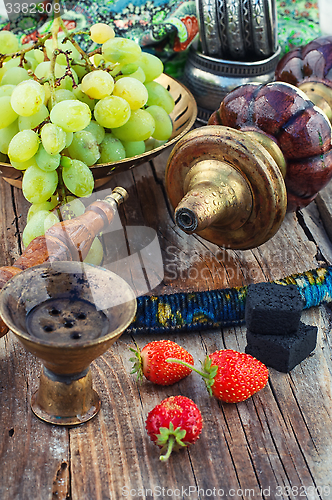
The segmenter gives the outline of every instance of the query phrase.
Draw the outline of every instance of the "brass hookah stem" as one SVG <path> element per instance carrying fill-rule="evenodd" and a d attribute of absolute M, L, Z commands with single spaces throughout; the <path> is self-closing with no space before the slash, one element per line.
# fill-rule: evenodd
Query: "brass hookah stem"
<path fill-rule="evenodd" d="M 201 160 L 190 169 L 184 180 L 184 189 L 185 195 L 175 210 L 175 219 L 178 226 L 184 231 L 188 233 L 192 233 L 200 231 L 212 225 L 232 226 L 234 228 L 240 227 L 247 219 L 251 211 L 252 201 L 250 189 L 247 183 L 241 174 L 233 168 L 228 163 L 216 160 Z"/>

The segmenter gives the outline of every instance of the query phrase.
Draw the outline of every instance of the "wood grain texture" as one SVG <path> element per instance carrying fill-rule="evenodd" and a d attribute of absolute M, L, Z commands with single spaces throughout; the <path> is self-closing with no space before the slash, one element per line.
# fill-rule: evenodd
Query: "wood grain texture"
<path fill-rule="evenodd" d="M 222 403 L 209 396 L 201 378 L 194 373 L 174 386 L 159 387 L 145 381 L 139 385 L 131 371 L 129 347 L 134 347 L 134 339 L 142 348 L 148 341 L 164 338 L 160 335 L 138 335 L 134 338 L 125 333 L 105 354 L 92 363 L 94 385 L 102 400 L 101 412 L 92 420 L 81 426 L 67 429 L 46 424 L 38 420 L 30 410 L 30 397 L 38 385 L 40 363 L 23 349 L 11 332 L 0 341 L 0 500 L 119 500 L 123 498 L 182 498 L 205 499 L 210 494 L 211 498 L 316 500 L 332 499 L 332 407 L 331 396 L 332 346 L 331 335 L 332 314 L 330 307 L 322 306 L 303 313 L 302 321 L 318 326 L 318 342 L 314 353 L 287 374 L 271 369 L 268 385 L 247 401 L 235 405 Z M 131 195 L 119 212 L 124 226 L 150 227 L 156 232 L 161 248 L 164 266 L 164 278 L 152 293 L 213 289 L 271 280 L 331 263 L 332 249 L 315 204 L 296 214 L 288 214 L 279 232 L 269 242 L 251 251 L 223 250 L 195 236 L 187 236 L 175 226 L 163 183 L 163 174 L 168 155 L 167 151 L 151 163 L 112 178 L 108 186 L 123 185 Z M 149 439 L 145 430 L 145 420 L 149 411 L 165 397 L 182 394 L 193 399 L 202 411 L 204 426 L 201 436 L 195 445 L 172 456 L 166 464 L 158 461 L 159 449 Z M 0 180 L 0 204 L 3 216 L 0 220 L 0 265 L 13 263 L 21 251 L 18 229 L 22 231 L 28 207 L 19 191 Z M 245 326 L 204 332 L 175 334 L 168 336 L 192 352 L 196 366 L 209 353 L 222 348 L 231 348 L 244 351 L 246 340 Z M 110 231 L 104 238 L 107 263 L 121 256 L 126 242 L 121 231 Z M 134 286 L 138 278 L 131 267 L 131 279 Z"/>

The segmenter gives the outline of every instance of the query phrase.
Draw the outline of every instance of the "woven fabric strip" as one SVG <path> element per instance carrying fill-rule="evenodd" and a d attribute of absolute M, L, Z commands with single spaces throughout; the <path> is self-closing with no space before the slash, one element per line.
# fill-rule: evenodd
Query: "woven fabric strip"
<path fill-rule="evenodd" d="M 167 333 L 188 331 L 189 332 L 207 329 L 213 329 L 240 325 L 244 323 L 245 304 L 248 286 L 243 287 L 188 293 L 180 293 L 157 296 L 142 296 L 137 299 L 138 307 L 136 318 L 127 331 L 134 334 L 143 333 Z M 298 274 L 294 274 L 273 282 L 284 285 L 295 284 L 298 288 L 304 300 L 304 310 L 325 303 L 332 302 L 332 266 L 315 269 Z"/>

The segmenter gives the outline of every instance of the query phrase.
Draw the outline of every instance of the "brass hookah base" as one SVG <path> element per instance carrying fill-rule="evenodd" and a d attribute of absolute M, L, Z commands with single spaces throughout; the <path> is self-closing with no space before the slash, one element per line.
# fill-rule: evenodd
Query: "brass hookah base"
<path fill-rule="evenodd" d="M 205 239 L 223 247 L 243 250 L 257 247 L 272 237 L 278 230 L 285 216 L 287 205 L 287 195 L 284 181 L 285 169 L 285 160 L 278 146 L 265 135 L 250 131 L 242 132 L 228 127 L 212 125 L 200 128 L 190 132 L 180 140 L 170 154 L 166 169 L 166 187 L 168 196 L 175 211 L 175 221 L 180 229 L 190 234 L 195 233 Z"/>
<path fill-rule="evenodd" d="M 97 392 L 93 389 L 92 382 L 91 368 L 82 373 L 68 376 L 62 376 L 48 370 L 44 366 L 40 376 L 38 390 L 32 395 L 31 402 L 31 408 L 34 414 L 43 421 L 57 425 L 75 425 L 84 423 L 93 418 L 99 412 L 101 405 L 101 400 Z"/>

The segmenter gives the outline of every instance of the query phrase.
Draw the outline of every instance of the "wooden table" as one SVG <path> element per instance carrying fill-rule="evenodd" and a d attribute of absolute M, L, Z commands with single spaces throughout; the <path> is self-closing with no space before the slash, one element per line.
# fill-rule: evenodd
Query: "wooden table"
<path fill-rule="evenodd" d="M 39 361 L 25 351 L 11 332 L 0 340 L 0 500 L 118 500 L 122 498 L 189 498 L 332 499 L 332 414 L 331 397 L 332 343 L 330 334 L 332 315 L 328 305 L 303 312 L 302 320 L 319 328 L 317 347 L 313 354 L 286 375 L 271 369 L 268 386 L 247 401 L 237 404 L 224 404 L 208 396 L 203 380 L 194 373 L 176 385 L 167 387 L 156 386 L 146 381 L 139 385 L 131 374 L 130 347 L 134 346 L 133 337 L 125 333 L 107 353 L 96 360 L 92 366 L 94 384 L 102 399 L 102 408 L 97 417 L 82 426 L 66 428 L 49 425 L 36 418 L 30 408 L 30 398 L 38 385 Z M 315 203 L 297 214 L 288 214 L 278 234 L 267 243 L 251 251 L 224 251 L 196 236 L 187 236 L 175 227 L 165 192 L 163 177 L 169 150 L 152 162 L 112 178 L 109 186 L 123 185 L 131 196 L 121 210 L 122 224 L 147 226 L 155 229 L 162 249 L 164 264 L 164 279 L 153 293 L 213 289 L 271 280 L 332 263 L 332 245 L 326 234 Z M 149 439 L 145 430 L 145 420 L 149 411 L 164 398 L 179 393 L 193 399 L 201 409 L 204 421 L 204 429 L 198 442 L 189 448 L 173 455 L 166 464 L 159 461 L 159 450 Z M 0 180 L 0 265 L 12 263 L 22 251 L 21 233 L 24 228 L 28 206 L 20 190 Z M 246 327 L 192 333 L 170 334 L 170 338 L 192 352 L 196 365 L 209 353 L 222 348 L 246 349 Z M 141 347 L 151 340 L 165 338 L 161 335 L 138 334 L 135 339 Z M 329 191 L 325 190 L 323 205 L 329 203 Z"/>

